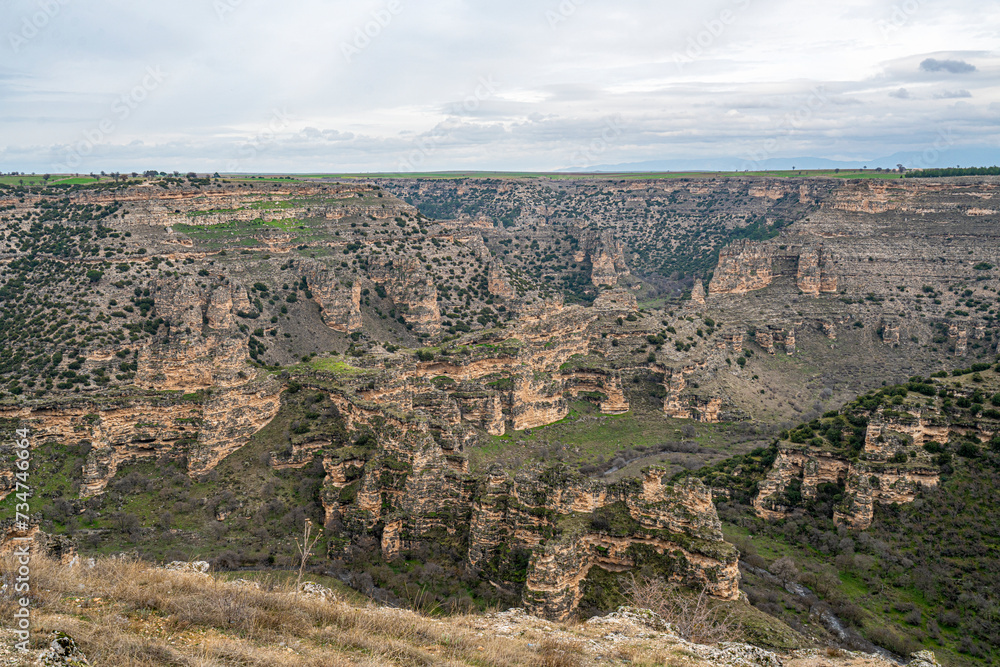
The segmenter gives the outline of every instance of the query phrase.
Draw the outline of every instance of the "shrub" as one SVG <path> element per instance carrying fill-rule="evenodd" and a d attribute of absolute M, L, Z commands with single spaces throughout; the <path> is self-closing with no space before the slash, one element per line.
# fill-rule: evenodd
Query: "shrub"
<path fill-rule="evenodd" d="M 878 626 L 867 630 L 868 639 L 877 645 L 882 647 L 899 655 L 908 655 L 915 651 L 920 650 L 920 645 L 910 638 L 899 634 L 890 628 L 882 626 Z"/>
<path fill-rule="evenodd" d="M 631 575 L 624 587 L 623 594 L 631 606 L 652 611 L 674 627 L 681 638 L 694 643 L 711 644 L 735 640 L 741 633 L 742 627 L 732 611 L 721 605 L 712 605 L 706 588 L 697 593 L 682 590 L 675 584 L 648 577 L 636 578 Z"/>
<path fill-rule="evenodd" d="M 967 458 L 976 458 L 980 455 L 979 448 L 970 442 L 963 442 L 957 450 L 957 455 Z"/>

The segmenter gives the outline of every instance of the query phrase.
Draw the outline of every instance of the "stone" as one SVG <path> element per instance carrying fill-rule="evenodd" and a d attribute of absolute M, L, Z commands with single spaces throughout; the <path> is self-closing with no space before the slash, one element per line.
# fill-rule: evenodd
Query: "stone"
<path fill-rule="evenodd" d="M 925 650 L 910 653 L 910 661 L 907 663 L 908 667 L 940 667 L 940 666 L 933 651 Z"/>
<path fill-rule="evenodd" d="M 703 282 L 699 279 L 696 279 L 691 293 L 691 301 L 697 305 L 705 305 L 706 301 L 706 293 Z"/>
<path fill-rule="evenodd" d="M 738 241 L 726 247 L 720 254 L 719 262 L 709 287 L 709 294 L 733 294 L 738 295 L 762 289 L 770 285 L 773 279 L 772 266 L 774 256 L 770 245 L 751 241 Z"/>
<path fill-rule="evenodd" d="M 90 666 L 89 662 L 72 637 L 62 632 L 55 632 L 49 647 L 39 655 L 36 664 L 46 667 L 81 667 Z"/>
<path fill-rule="evenodd" d="M 184 562 L 182 561 L 173 561 L 163 567 L 169 571 L 203 575 L 207 575 L 210 568 L 210 563 L 203 561 Z"/>
<path fill-rule="evenodd" d="M 312 581 L 302 581 L 299 587 L 299 592 L 307 597 L 311 597 L 321 599 L 325 601 L 329 600 L 331 601 L 336 599 L 336 596 L 332 589 Z"/>

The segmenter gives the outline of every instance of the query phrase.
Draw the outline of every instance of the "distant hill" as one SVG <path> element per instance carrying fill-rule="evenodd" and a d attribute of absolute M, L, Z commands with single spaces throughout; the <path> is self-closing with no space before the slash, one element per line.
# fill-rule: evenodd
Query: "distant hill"
<path fill-rule="evenodd" d="M 686 159 L 669 159 L 565 168 L 561 172 L 708 171 L 762 171 L 799 169 L 804 170 L 827 169 L 896 168 L 899 163 L 908 168 L 939 168 L 961 166 L 988 166 L 1000 163 L 1000 148 L 977 148 L 938 150 L 931 146 L 925 151 L 906 151 L 868 160 L 846 161 L 815 157 L 778 157 L 757 161 L 738 156 Z"/>

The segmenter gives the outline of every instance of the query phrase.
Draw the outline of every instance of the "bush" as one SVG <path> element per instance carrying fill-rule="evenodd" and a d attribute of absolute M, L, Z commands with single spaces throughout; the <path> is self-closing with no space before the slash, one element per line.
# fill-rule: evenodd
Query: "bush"
<path fill-rule="evenodd" d="M 980 453 L 978 447 L 970 442 L 963 442 L 959 447 L 957 451 L 957 455 L 967 458 L 978 458 Z"/>
<path fill-rule="evenodd" d="M 706 588 L 697 593 L 682 590 L 675 584 L 647 577 L 637 578 L 631 575 L 624 587 L 623 594 L 631 606 L 652 611 L 666 622 L 674 626 L 679 636 L 692 643 L 711 644 L 735 640 L 741 633 L 742 627 L 732 611 L 720 605 L 711 605 Z"/>
<path fill-rule="evenodd" d="M 899 634 L 890 628 L 881 626 L 867 630 L 868 639 L 877 645 L 899 655 L 908 655 L 913 652 L 920 650 L 920 645 L 911 638 Z"/>

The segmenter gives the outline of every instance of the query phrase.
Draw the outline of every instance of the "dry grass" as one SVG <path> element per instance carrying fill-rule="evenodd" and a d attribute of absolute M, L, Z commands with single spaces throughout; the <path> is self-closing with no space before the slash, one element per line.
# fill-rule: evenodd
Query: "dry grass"
<path fill-rule="evenodd" d="M 357 605 L 338 600 L 323 600 L 294 594 L 294 585 L 266 582 L 259 589 L 233 584 L 211 576 L 165 571 L 136 560 L 99 559 L 94 568 L 70 568 L 36 556 L 32 563 L 34 647 L 43 648 L 51 632 L 60 630 L 74 637 L 92 664 L 106 666 L 239 666 L 450 665 L 568 667 L 589 664 L 580 642 L 565 639 L 584 627 L 553 624 L 550 630 L 561 638 L 540 639 L 536 636 L 502 636 L 483 625 L 483 617 L 428 618 L 409 611 Z M 12 597 L 0 597 L 0 618 L 14 612 Z M 10 572 L 11 562 L 2 562 L 0 570 Z"/>

